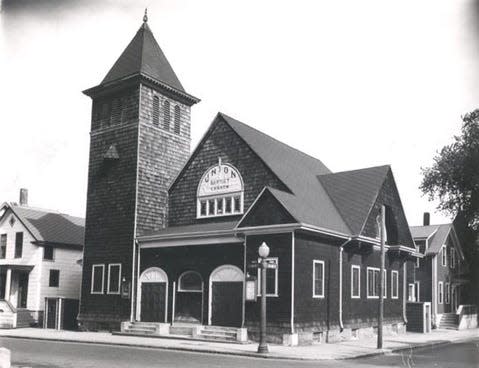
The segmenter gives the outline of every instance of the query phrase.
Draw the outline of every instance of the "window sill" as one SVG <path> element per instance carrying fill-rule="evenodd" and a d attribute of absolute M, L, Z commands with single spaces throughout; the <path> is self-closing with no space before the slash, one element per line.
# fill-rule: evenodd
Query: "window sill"
<path fill-rule="evenodd" d="M 351 296 L 351 299 L 361 299 L 361 297 L 359 296 Z"/>
<path fill-rule="evenodd" d="M 367 299 L 379 299 L 379 296 L 367 296 Z"/>
<path fill-rule="evenodd" d="M 313 295 L 313 299 L 324 299 L 324 295 Z"/>

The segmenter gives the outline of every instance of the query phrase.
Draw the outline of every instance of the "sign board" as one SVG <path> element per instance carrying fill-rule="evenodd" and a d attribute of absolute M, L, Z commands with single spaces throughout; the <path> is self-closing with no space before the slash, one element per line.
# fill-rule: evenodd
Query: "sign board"
<path fill-rule="evenodd" d="M 271 269 L 277 269 L 277 265 L 274 261 L 274 263 L 266 263 L 266 268 Z"/>
<path fill-rule="evenodd" d="M 245 300 L 248 301 L 256 301 L 257 295 L 257 283 L 255 278 L 251 278 L 246 280 L 245 285 Z"/>
<path fill-rule="evenodd" d="M 230 164 L 222 164 L 222 163 L 220 158 L 218 164 L 208 169 L 202 176 L 198 189 L 198 195 L 199 197 L 216 195 L 229 193 L 240 192 L 243 190 L 243 184 L 241 176 L 238 170 Z"/>
<path fill-rule="evenodd" d="M 129 299 L 130 297 L 131 286 L 130 282 L 123 281 L 121 287 L 121 297 L 124 299 Z"/>

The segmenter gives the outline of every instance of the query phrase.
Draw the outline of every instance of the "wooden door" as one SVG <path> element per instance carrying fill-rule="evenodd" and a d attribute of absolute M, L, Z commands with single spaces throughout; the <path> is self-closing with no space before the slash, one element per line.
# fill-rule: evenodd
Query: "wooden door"
<path fill-rule="evenodd" d="M 165 317 L 166 284 L 162 282 L 152 282 L 150 283 L 142 283 L 141 290 L 141 321 L 146 322 L 166 322 Z"/>
<path fill-rule="evenodd" d="M 235 282 L 212 282 L 212 308 L 211 321 L 212 325 L 235 327 L 241 327 L 242 319 L 242 304 L 243 282 Z"/>
<path fill-rule="evenodd" d="M 57 319 L 57 305 L 58 299 L 49 298 L 51 299 L 47 299 L 47 312 L 46 310 L 47 316 L 47 326 L 45 327 L 55 329 L 57 324 L 56 325 Z"/>

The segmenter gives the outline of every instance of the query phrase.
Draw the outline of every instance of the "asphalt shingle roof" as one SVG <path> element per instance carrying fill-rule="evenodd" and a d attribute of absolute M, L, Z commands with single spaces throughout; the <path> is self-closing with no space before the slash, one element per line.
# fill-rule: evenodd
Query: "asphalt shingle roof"
<path fill-rule="evenodd" d="M 423 238 L 431 236 L 431 237 L 428 241 L 428 248 L 425 255 L 434 255 L 439 253 L 442 247 L 446 242 L 448 236 L 453 226 L 452 224 L 439 224 L 441 225 L 418 226 L 414 226 L 410 227 L 413 238 Z"/>
<path fill-rule="evenodd" d="M 11 209 L 28 229 L 36 240 L 41 242 L 45 242 L 59 244 L 84 246 L 84 232 L 85 222 L 83 218 L 75 217 L 52 211 L 23 206 L 11 205 Z"/>
<path fill-rule="evenodd" d="M 163 52 L 154 37 L 146 21 L 141 27 L 107 74 L 101 83 L 104 84 L 133 75 L 140 74 L 147 76 L 163 83 L 181 92 L 185 92 L 183 87 Z"/>

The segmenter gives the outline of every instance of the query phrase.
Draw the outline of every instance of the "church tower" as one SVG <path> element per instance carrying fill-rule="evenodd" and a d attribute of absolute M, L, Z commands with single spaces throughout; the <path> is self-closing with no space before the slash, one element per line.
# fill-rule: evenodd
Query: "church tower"
<path fill-rule="evenodd" d="M 79 321 L 85 329 L 118 329 L 121 321 L 129 320 L 133 314 L 131 301 L 135 293 L 134 287 L 135 237 L 165 227 L 167 220 L 168 187 L 184 165 L 190 154 L 190 108 L 200 100 L 186 92 L 151 32 L 146 13 L 143 23 L 134 37 L 99 85 L 83 92 L 92 99 L 91 129 L 83 273 Z"/>

